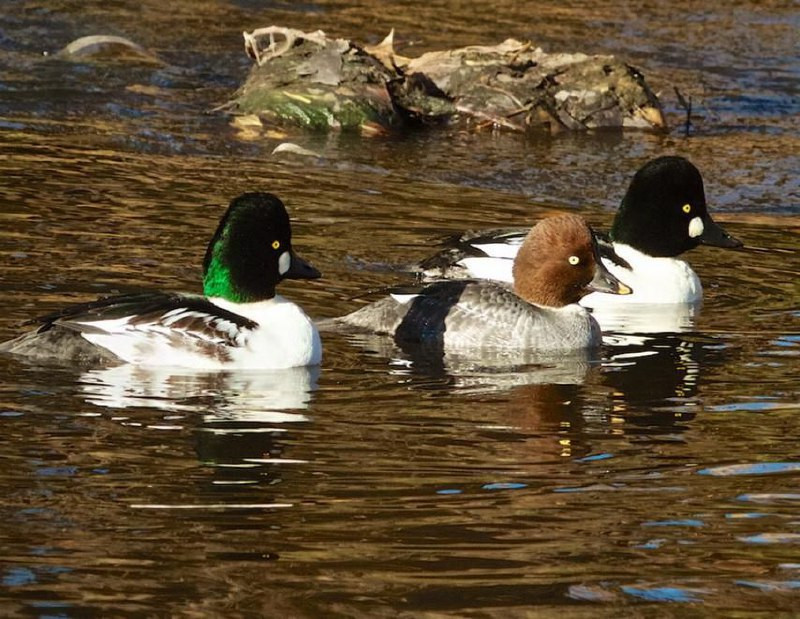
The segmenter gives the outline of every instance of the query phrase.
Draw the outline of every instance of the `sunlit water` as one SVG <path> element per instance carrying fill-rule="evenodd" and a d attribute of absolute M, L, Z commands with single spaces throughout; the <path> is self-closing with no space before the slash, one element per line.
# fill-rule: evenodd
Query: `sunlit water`
<path fill-rule="evenodd" d="M 698 11 L 693 3 L 614 2 L 599 10 L 578 3 L 462 2 L 216 2 L 129 3 L 5 1 L 0 9 L 0 340 L 15 335 L 20 321 L 70 302 L 140 287 L 197 291 L 204 247 L 228 199 L 244 190 L 272 190 L 286 200 L 293 218 L 296 248 L 325 274 L 320 281 L 287 283 L 282 290 L 318 318 L 355 309 L 365 291 L 410 280 L 394 268 L 428 255 L 436 238 L 467 228 L 525 224 L 555 210 L 579 211 L 600 228 L 608 225 L 632 172 L 652 156 L 683 153 L 702 169 L 713 214 L 749 247 L 741 251 L 700 248 L 687 256 L 703 279 L 707 294 L 701 313 L 681 332 L 612 337 L 598 356 L 513 365 L 421 357 L 378 339 L 327 336 L 323 367 L 270 373 L 220 374 L 38 366 L 3 357 L 0 393 L 2 515 L 0 527 L 0 610 L 4 615 L 428 616 L 715 614 L 747 611 L 791 615 L 800 604 L 800 386 L 800 304 L 797 7 L 790 2 L 720 4 Z M 534 137 L 449 130 L 374 139 L 301 134 L 247 141 L 221 115 L 203 114 L 228 98 L 248 69 L 239 32 L 273 22 L 376 42 L 394 25 L 402 53 L 527 37 L 550 50 L 616 53 L 639 67 L 662 96 L 674 130 L 668 134 L 610 133 Z M 167 63 L 161 67 L 70 64 L 47 57 L 80 35 L 123 34 L 151 49 Z M 686 138 L 672 86 L 694 99 L 693 132 Z M 270 154 L 284 138 L 321 153 L 319 160 Z"/>

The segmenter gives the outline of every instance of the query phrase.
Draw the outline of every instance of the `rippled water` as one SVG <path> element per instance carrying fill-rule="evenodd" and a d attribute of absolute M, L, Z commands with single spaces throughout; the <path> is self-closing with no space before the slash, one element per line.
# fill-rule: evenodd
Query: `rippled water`
<path fill-rule="evenodd" d="M 578 210 L 597 226 L 607 226 L 632 172 L 651 156 L 682 153 L 702 168 L 714 216 L 749 247 L 735 252 L 702 247 L 688 255 L 707 287 L 705 304 L 693 330 L 652 335 L 605 348 L 598 358 L 504 368 L 410 358 L 377 341 L 328 336 L 321 369 L 239 374 L 170 373 L 127 367 L 98 371 L 2 359 L 1 428 L 0 610 L 6 615 L 383 616 L 493 616 L 500 615 L 637 616 L 796 612 L 800 582 L 800 460 L 795 439 L 800 431 L 800 188 L 798 184 L 798 12 L 795 2 L 680 3 L 610 2 L 600 8 L 577 2 L 259 2 L 255 0 L 155 3 L 6 0 L 0 10 L 0 340 L 17 333 L 20 320 L 73 301 L 144 287 L 197 291 L 204 247 L 228 199 L 244 190 L 267 189 L 285 198 L 294 219 L 296 248 L 324 272 L 324 280 L 286 283 L 283 291 L 318 318 L 354 309 L 363 291 L 406 280 L 398 271 L 365 269 L 366 264 L 398 265 L 429 254 L 431 240 L 470 227 L 521 225 L 554 210 Z M 273 22 L 376 42 L 394 25 L 401 53 L 527 37 L 549 50 L 616 53 L 640 68 L 663 98 L 673 129 L 667 135 L 610 132 L 549 137 L 449 131 L 373 139 L 302 134 L 248 141 L 211 109 L 224 102 L 248 71 L 239 32 Z M 71 64 L 51 57 L 72 39 L 95 32 L 128 36 L 161 56 L 164 66 Z M 686 138 L 672 86 L 694 99 L 693 130 Z M 284 138 L 321 153 L 319 160 L 270 154 Z"/>

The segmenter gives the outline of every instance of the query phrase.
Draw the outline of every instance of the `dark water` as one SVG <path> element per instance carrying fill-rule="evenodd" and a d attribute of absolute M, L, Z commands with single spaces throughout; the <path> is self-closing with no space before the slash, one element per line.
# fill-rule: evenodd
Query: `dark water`
<path fill-rule="evenodd" d="M 706 285 L 706 303 L 694 329 L 606 348 L 599 359 L 501 369 L 404 359 L 376 341 L 355 345 L 338 336 L 326 338 L 322 369 L 250 374 L 172 374 L 128 367 L 105 371 L 29 364 L 2 358 L 0 480 L 0 613 L 19 616 L 179 615 L 200 616 L 792 616 L 800 603 L 800 253 L 798 10 L 794 2 L 645 3 L 393 2 L 117 2 L 5 0 L 0 9 L 0 340 L 12 336 L 23 318 L 93 296 L 146 287 L 197 291 L 204 247 L 227 200 L 243 190 L 271 190 L 285 198 L 294 219 L 296 247 L 326 275 L 321 281 L 286 284 L 284 292 L 318 318 L 346 312 L 364 290 L 404 280 L 402 274 L 361 269 L 365 262 L 396 264 L 428 254 L 430 240 L 463 228 L 523 224 L 555 209 L 578 210 L 597 225 L 607 225 L 631 175 L 646 159 L 665 153 L 684 154 L 702 169 L 715 217 L 749 246 L 741 252 L 699 248 L 688 256 Z M 224 102 L 248 71 L 240 31 L 274 23 L 377 42 L 394 25 L 401 53 L 528 37 L 548 50 L 616 53 L 640 68 L 662 96 L 674 130 L 665 135 L 614 132 L 529 139 L 517 135 L 447 131 L 387 138 L 294 135 L 251 140 L 208 110 Z M 161 56 L 165 66 L 72 64 L 51 55 L 77 36 L 97 33 L 128 36 Z M 284 138 L 321 153 L 319 161 L 270 154 Z M 673 86 L 694 99 L 693 132 L 685 138 Z"/>

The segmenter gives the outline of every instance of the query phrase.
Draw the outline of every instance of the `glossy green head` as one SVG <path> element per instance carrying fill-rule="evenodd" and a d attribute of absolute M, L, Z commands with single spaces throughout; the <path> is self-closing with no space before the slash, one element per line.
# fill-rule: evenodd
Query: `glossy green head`
<path fill-rule="evenodd" d="M 257 192 L 240 195 L 231 202 L 208 246 L 203 263 L 204 279 L 204 294 L 208 297 L 220 297 L 232 302 L 239 303 L 262 301 L 274 297 L 276 285 L 284 278 L 309 279 L 321 276 L 317 270 L 293 253 L 291 245 L 291 229 L 288 215 L 282 202 L 273 194 Z"/>

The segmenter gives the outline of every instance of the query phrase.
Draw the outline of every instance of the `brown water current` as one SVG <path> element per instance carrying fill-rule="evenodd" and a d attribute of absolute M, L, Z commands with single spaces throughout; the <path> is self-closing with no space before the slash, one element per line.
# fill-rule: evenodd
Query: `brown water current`
<path fill-rule="evenodd" d="M 603 348 L 596 358 L 541 365 L 447 364 L 436 358 L 404 358 L 381 341 L 326 336 L 322 367 L 279 372 L 198 374 L 122 366 L 111 370 L 33 364 L 3 356 L 0 392 L 0 615 L 11 616 L 507 617 L 795 616 L 800 603 L 800 170 L 798 12 L 796 2 L 628 2 L 328 1 L 188 0 L 131 2 L 6 0 L 0 8 L 0 338 L 14 337 L 24 319 L 100 295 L 147 288 L 199 291 L 204 248 L 229 198 L 248 190 L 269 190 L 284 198 L 292 217 L 295 249 L 323 272 L 322 280 L 284 283 L 281 291 L 318 319 L 357 308 L 365 291 L 412 280 L 394 267 L 428 256 L 438 238 L 469 228 L 524 225 L 555 211 L 579 212 L 600 229 L 608 226 L 633 172 L 647 160 L 666 153 L 688 156 L 704 174 L 711 214 L 747 246 L 741 251 L 701 248 L 686 254 L 707 291 L 701 314 L 686 332 L 641 335 Z M 274 23 L 377 43 L 394 26 L 397 50 L 405 54 L 516 37 L 555 51 L 617 54 L 641 70 L 664 104 L 671 130 L 664 134 L 613 132 L 527 136 L 446 129 L 368 139 L 349 135 L 278 135 L 251 140 L 210 109 L 225 102 L 248 72 L 240 32 Z M 69 63 L 52 55 L 74 39 L 91 33 L 126 36 L 162 58 L 163 65 Z M 693 125 L 687 137 L 673 87 L 693 99 Z M 286 140 L 320 153 L 318 159 L 271 152 Z"/>

